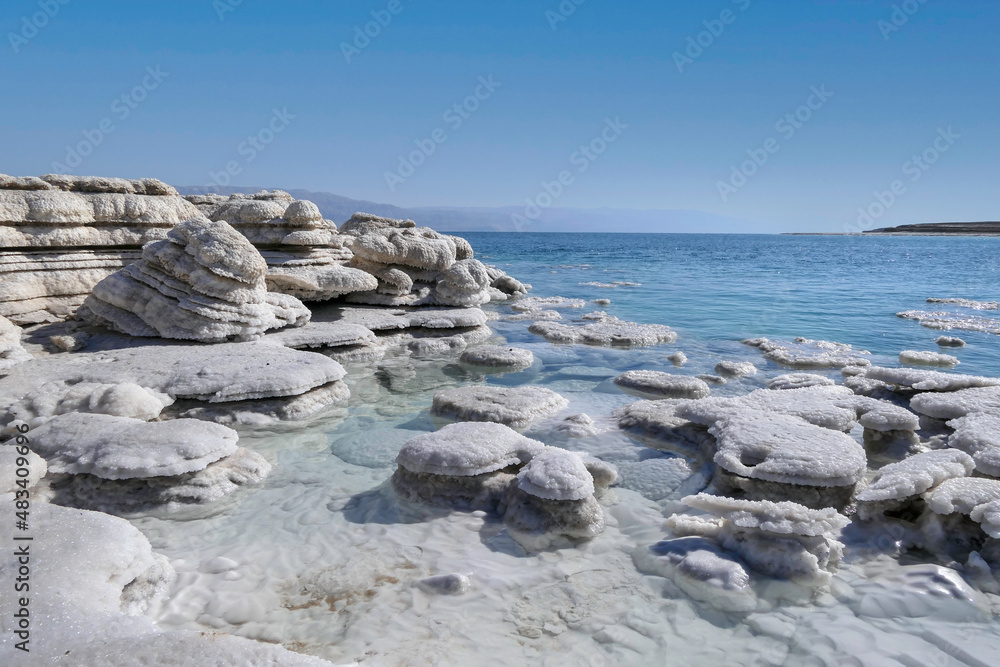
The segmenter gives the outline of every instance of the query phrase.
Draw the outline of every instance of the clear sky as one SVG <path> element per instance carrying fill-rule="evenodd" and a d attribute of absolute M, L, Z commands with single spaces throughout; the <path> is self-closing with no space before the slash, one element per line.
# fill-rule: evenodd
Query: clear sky
<path fill-rule="evenodd" d="M 0 82 L 0 173 L 30 176 L 54 171 L 131 177 L 154 176 L 176 185 L 230 184 L 319 190 L 396 205 L 492 206 L 546 202 L 546 182 L 555 206 L 698 210 L 750 220 L 747 230 L 843 231 L 847 225 L 876 226 L 926 221 L 1000 219 L 1000 48 L 1000 4 L 994 0 L 713 0 L 684 2 L 587 0 L 365 0 L 321 1 L 208 0 L 5 0 L 0 8 Z"/>

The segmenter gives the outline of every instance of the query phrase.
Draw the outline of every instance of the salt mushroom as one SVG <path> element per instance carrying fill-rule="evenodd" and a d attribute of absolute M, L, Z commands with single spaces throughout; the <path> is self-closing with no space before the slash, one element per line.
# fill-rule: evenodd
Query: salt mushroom
<path fill-rule="evenodd" d="M 963 417 L 949 421 L 947 425 L 955 430 L 948 440 L 948 445 L 972 456 L 977 471 L 985 475 L 1000 477 L 1000 415 L 983 412 L 973 412 Z"/>
<path fill-rule="evenodd" d="M 495 422 L 519 429 L 525 428 L 536 420 L 551 416 L 568 405 L 568 400 L 547 388 L 532 386 L 506 387 L 492 386 L 464 386 L 438 392 L 434 397 L 431 411 L 432 415 L 457 421 L 478 421 Z"/>
<path fill-rule="evenodd" d="M 968 477 L 976 467 L 972 458 L 963 452 L 953 449 L 945 449 L 924 452 L 882 467 L 870 483 L 857 496 L 859 516 L 863 519 L 870 519 L 891 510 L 897 510 L 913 502 L 922 494 L 949 479 Z"/>
<path fill-rule="evenodd" d="M 614 383 L 622 388 L 644 394 L 653 395 L 664 398 L 681 398 L 694 399 L 707 397 L 710 393 L 710 387 L 703 381 L 694 377 L 670 374 L 662 372 L 645 370 L 632 370 L 619 375 L 614 379 Z"/>
<path fill-rule="evenodd" d="M 863 438 L 866 445 L 882 447 L 892 444 L 909 448 L 919 446 L 919 439 L 915 432 L 919 427 L 919 417 L 915 414 L 904 408 L 885 401 L 875 401 L 866 409 L 862 408 L 863 412 L 859 418 L 859 422 L 864 428 Z"/>
<path fill-rule="evenodd" d="M 489 291 L 492 281 L 486 268 L 482 263 L 474 259 L 466 259 L 455 262 L 443 272 L 434 289 L 434 300 L 441 305 L 450 306 L 477 306 L 492 301 Z"/>
<path fill-rule="evenodd" d="M 461 356 L 460 361 L 465 364 L 490 368 L 518 370 L 527 368 L 534 363 L 534 354 L 529 350 L 517 347 L 498 345 L 481 345 L 468 350 Z"/>

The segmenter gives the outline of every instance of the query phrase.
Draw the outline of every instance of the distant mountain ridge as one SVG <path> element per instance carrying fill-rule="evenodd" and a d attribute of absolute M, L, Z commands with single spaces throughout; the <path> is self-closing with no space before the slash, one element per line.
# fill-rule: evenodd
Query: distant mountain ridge
<path fill-rule="evenodd" d="M 525 220 L 524 206 L 488 207 L 418 207 L 406 208 L 363 200 L 358 200 L 326 192 L 317 192 L 300 189 L 287 189 L 294 198 L 310 200 L 319 207 L 325 218 L 340 224 L 359 211 L 392 218 L 412 219 L 422 226 L 428 226 L 440 231 L 567 232 L 666 233 L 748 233 L 757 223 L 694 210 L 545 208 L 525 225 L 514 222 L 514 214 Z M 267 188 L 253 187 L 224 187 L 183 186 L 176 189 L 183 195 L 213 193 L 227 195 L 236 193 L 251 194 Z"/>

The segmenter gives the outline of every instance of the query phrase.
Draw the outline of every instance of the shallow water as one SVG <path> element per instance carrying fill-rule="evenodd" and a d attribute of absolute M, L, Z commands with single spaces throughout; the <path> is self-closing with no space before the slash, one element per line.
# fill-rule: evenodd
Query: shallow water
<path fill-rule="evenodd" d="M 1000 598 L 980 594 L 975 601 L 960 601 L 918 577 L 915 584 L 899 585 L 900 569 L 883 537 L 853 531 L 845 564 L 829 591 L 816 596 L 789 583 L 757 582 L 762 605 L 753 615 L 720 613 L 691 600 L 668 579 L 638 572 L 631 553 L 666 537 L 662 519 L 708 482 L 701 461 L 650 448 L 615 429 L 610 411 L 635 400 L 609 381 L 625 369 L 646 368 L 693 375 L 710 371 L 720 359 L 751 360 L 763 372 L 713 389 L 716 395 L 744 394 L 785 371 L 738 342 L 748 336 L 827 338 L 870 349 L 875 363 L 893 364 L 901 349 L 933 349 L 938 332 L 894 316 L 897 311 L 926 308 L 926 297 L 997 298 L 1000 239 L 713 236 L 467 234 L 479 257 L 534 285 L 534 294 L 612 300 L 612 305 L 562 312 L 569 317 L 600 308 L 626 320 L 669 324 L 682 334 L 676 344 L 633 350 L 553 345 L 526 331 L 530 322 L 490 322 L 498 338 L 533 350 L 538 361 L 524 372 L 489 376 L 462 367 L 453 359 L 420 360 L 396 355 L 375 364 L 348 365 L 351 404 L 305 424 L 241 430 L 241 444 L 262 453 L 277 466 L 267 482 L 196 514 L 151 516 L 133 519 L 180 575 L 157 620 L 165 627 L 219 630 L 272 642 L 342 664 L 391 665 L 731 665 L 929 665 L 994 664 L 1000 639 L 992 614 Z M 575 440 L 554 430 L 554 420 L 537 424 L 525 433 L 551 444 L 588 452 L 618 465 L 623 479 L 605 503 L 608 528 L 599 538 L 575 548 L 530 555 L 514 544 L 498 519 L 481 512 L 454 512 L 399 503 L 386 486 L 397 450 L 407 439 L 437 426 L 428 413 L 434 391 L 462 383 L 546 385 L 571 400 L 557 418 L 585 411 L 605 432 Z M 970 344 L 948 352 L 962 359 L 961 371 L 1000 376 L 1000 337 L 972 332 L 954 332 Z M 418 578 L 455 572 L 469 575 L 473 589 L 461 596 L 433 596 L 412 585 Z M 665 357 L 680 348 L 691 360 L 678 370 Z M 581 283 L 638 282 L 641 286 L 593 287 Z M 511 312 L 507 306 L 489 306 L 501 315 Z"/>

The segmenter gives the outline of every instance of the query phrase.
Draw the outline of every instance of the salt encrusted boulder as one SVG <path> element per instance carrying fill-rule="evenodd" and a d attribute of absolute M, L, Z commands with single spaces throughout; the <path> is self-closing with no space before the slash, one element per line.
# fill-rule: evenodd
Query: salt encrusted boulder
<path fill-rule="evenodd" d="M 528 494 L 545 500 L 574 501 L 582 500 L 595 494 L 594 480 L 580 456 L 562 449 L 547 448 L 536 453 L 518 473 L 518 488 Z"/>
<path fill-rule="evenodd" d="M 932 366 L 943 366 L 952 367 L 961 363 L 957 358 L 951 355 L 928 351 L 905 350 L 899 354 L 899 360 L 901 364 Z"/>
<path fill-rule="evenodd" d="M 820 375 L 804 373 L 792 373 L 790 374 L 784 374 L 768 380 L 767 385 L 768 389 L 778 390 L 797 389 L 818 386 L 831 386 L 835 385 L 834 380 Z"/>
<path fill-rule="evenodd" d="M 935 513 L 945 515 L 955 513 L 969 515 L 978 507 L 994 501 L 1000 500 L 1000 480 L 974 477 L 957 477 L 943 481 L 924 495 L 928 508 Z"/>
<path fill-rule="evenodd" d="M 649 547 L 640 547 L 633 552 L 633 560 L 640 571 L 672 579 L 676 585 L 690 597 L 713 608 L 728 612 L 749 612 L 755 610 L 758 603 L 756 594 L 751 586 L 751 579 L 746 567 L 739 559 L 724 551 L 713 541 L 698 537 L 683 537 L 661 541 Z"/>
<path fill-rule="evenodd" d="M 592 495 L 580 500 L 549 500 L 531 494 L 515 486 L 508 488 L 507 506 L 504 515 L 504 522 L 512 538 L 526 549 L 538 551 L 561 546 L 568 540 L 584 540 L 591 539 L 602 533 L 605 527 L 603 509 Z"/>
<path fill-rule="evenodd" d="M 991 537 L 996 539 L 1000 539 L 1000 500 L 995 500 L 977 506 L 970 513 L 970 518 L 974 521 L 980 524 L 984 532 Z"/>
<path fill-rule="evenodd" d="M 1000 386 L 1000 379 L 916 369 L 872 367 L 865 372 L 864 377 L 883 382 L 901 389 L 925 392 L 957 392 L 964 389 Z"/>
<path fill-rule="evenodd" d="M 678 335 L 667 326 L 656 324 L 640 324 L 623 321 L 613 317 L 605 317 L 596 322 L 582 325 L 573 325 L 550 321 L 537 321 L 529 327 L 529 331 L 542 336 L 551 342 L 605 346 L 649 346 L 658 344 L 675 342 Z"/>
<path fill-rule="evenodd" d="M 708 397 L 710 393 L 710 387 L 703 381 L 694 377 L 675 375 L 657 371 L 639 370 L 632 370 L 619 375 L 614 379 L 614 383 L 622 388 L 644 394 L 654 395 L 663 398 L 680 398 L 695 399 Z"/>
<path fill-rule="evenodd" d="M 740 378 L 750 376 L 756 374 L 757 370 L 756 366 L 750 362 L 738 362 L 725 360 L 718 363 L 715 367 L 715 373 L 722 376 L 730 378 Z"/>
<path fill-rule="evenodd" d="M 0 316 L 0 373 L 15 365 L 24 361 L 30 360 L 32 356 L 24 350 L 21 344 L 21 338 L 22 332 L 20 328 L 2 316 Z"/>
<path fill-rule="evenodd" d="M 919 427 L 919 417 L 906 409 L 889 403 L 881 402 L 881 404 L 865 412 L 859 417 L 859 422 L 864 428 L 882 432 L 897 431 L 916 431 Z"/>
<path fill-rule="evenodd" d="M 658 400 L 640 401 L 620 408 L 613 413 L 613 417 L 618 420 L 619 428 L 652 443 L 656 446 L 665 445 L 679 446 L 686 450 L 694 449 L 698 454 L 703 452 L 710 457 L 714 452 L 714 442 L 705 427 L 677 415 L 677 411 L 680 406 L 687 404 L 685 400 L 666 399 Z"/>
<path fill-rule="evenodd" d="M 47 460 L 49 471 L 53 473 L 88 474 L 110 480 L 170 476 L 202 470 L 210 464 L 236 452 L 238 434 L 225 426 L 197 420 L 183 419 L 160 422 L 145 422 L 140 420 L 100 414 L 70 413 L 57 416 L 31 431 L 31 449 Z"/>
<path fill-rule="evenodd" d="M 880 469 L 870 484 L 857 495 L 859 517 L 869 519 L 883 514 L 887 511 L 900 509 L 916 499 L 920 495 L 949 479 L 966 477 L 971 474 L 975 466 L 973 460 L 966 453 L 953 449 L 945 449 L 920 453 L 899 462 L 887 465 Z"/>
<path fill-rule="evenodd" d="M 266 282 L 268 290 L 292 296 L 304 301 L 322 301 L 353 293 L 373 290 L 378 287 L 378 279 L 366 271 L 344 265 L 338 256 L 331 256 L 327 253 L 318 251 L 296 254 L 288 252 L 280 254 L 273 251 L 263 250 L 262 255 L 268 263 Z"/>
<path fill-rule="evenodd" d="M 679 416 L 709 427 L 720 419 L 740 414 L 747 410 L 776 413 L 798 417 L 816 426 L 847 432 L 856 425 L 858 412 L 854 403 L 855 396 L 848 388 L 836 386 L 814 386 L 805 388 L 777 391 L 766 389 L 759 389 L 749 394 L 735 398 L 722 398 L 714 397 L 688 403 L 679 408 Z"/>
<path fill-rule="evenodd" d="M 849 519 L 832 509 L 814 510 L 792 502 L 749 501 L 700 494 L 682 499 L 687 506 L 715 515 L 715 519 L 676 514 L 668 518 L 667 525 L 676 536 L 699 536 L 714 540 L 724 549 L 737 555 L 754 570 L 767 576 L 786 579 L 805 585 L 827 585 L 838 567 L 843 553 L 843 545 L 837 538 L 841 530 L 851 523 Z"/>
<path fill-rule="evenodd" d="M 416 310 L 389 310 L 382 308 L 348 307 L 340 309 L 338 322 L 359 324 L 372 330 L 380 332 L 415 328 L 434 329 L 471 329 L 485 326 L 489 320 L 485 312 L 478 308 L 431 308 Z"/>
<path fill-rule="evenodd" d="M 23 397 L 8 408 L 7 413 L 11 418 L 23 421 L 34 427 L 39 425 L 58 415 L 70 413 L 92 413 L 125 417 L 148 421 L 157 418 L 165 408 L 173 403 L 174 399 L 164 393 L 148 389 L 131 382 L 109 383 L 52 381 L 41 385 L 27 392 Z"/>
<path fill-rule="evenodd" d="M 434 290 L 434 300 L 441 305 L 450 306 L 476 306 L 487 303 L 492 299 L 488 290 L 492 282 L 485 266 L 476 259 L 465 259 L 456 262 L 444 271 Z"/>
<path fill-rule="evenodd" d="M 955 430 L 948 440 L 948 446 L 962 451 L 972 456 L 977 471 L 982 474 L 1000 478 L 1000 414 L 990 414 L 983 412 L 973 412 L 963 417 L 949 421 L 947 425 Z"/>
<path fill-rule="evenodd" d="M 534 362 L 534 356 L 531 351 L 523 348 L 495 345 L 480 345 L 463 353 L 460 359 L 461 362 L 468 365 L 499 369 L 522 370 L 531 366 Z"/>
<path fill-rule="evenodd" d="M 494 266 L 487 266 L 486 268 L 491 281 L 490 286 L 494 289 L 505 295 L 506 299 L 499 299 L 494 294 L 494 300 L 504 300 L 518 298 L 527 294 L 528 288 L 521 282 L 505 273 L 504 271 Z M 456 239 L 456 246 L 459 247 L 458 237 L 452 237 Z"/>
<path fill-rule="evenodd" d="M 965 347 L 966 343 L 964 340 L 958 337 L 944 336 L 940 336 L 935 341 L 939 346 L 946 347 Z"/>
<path fill-rule="evenodd" d="M 231 339 L 245 340 L 257 337 L 267 330 L 306 323 L 310 312 L 294 297 L 268 293 L 265 285 L 266 263 L 249 241 L 226 223 L 197 218 L 178 224 L 164 240 L 144 246 L 142 259 L 98 283 L 77 315 L 95 324 L 103 324 L 127 334 L 215 342 Z"/>
<path fill-rule="evenodd" d="M 339 229 L 340 233 L 355 236 L 359 236 L 370 233 L 393 229 L 411 229 L 416 227 L 415 221 L 386 218 L 367 213 L 357 212 L 347 221 L 341 225 Z"/>
<path fill-rule="evenodd" d="M 764 354 L 764 358 L 784 366 L 800 369 L 841 368 L 848 366 L 871 366 L 871 361 L 861 355 L 868 355 L 867 351 L 854 349 L 851 345 L 827 341 L 819 341 L 802 338 L 796 338 L 792 343 L 773 341 L 765 338 L 743 340 L 744 344 L 760 349 Z"/>
<path fill-rule="evenodd" d="M 495 422 L 519 429 L 525 428 L 535 421 L 553 415 L 568 405 L 568 400 L 547 388 L 531 386 L 508 387 L 490 386 L 464 386 L 435 393 L 431 410 L 432 415 L 457 421 Z"/>
<path fill-rule="evenodd" d="M 15 440 L 11 440 L 5 445 L 0 445 L 0 495 L 15 492 L 24 488 L 32 488 L 46 475 L 47 471 L 46 461 L 35 453 L 29 450 L 26 456 L 22 456 L 18 451 Z M 27 468 L 29 474 L 25 477 L 17 477 L 17 470 L 22 467 Z M 18 465 L 18 459 L 27 460 L 27 466 Z"/>
<path fill-rule="evenodd" d="M 685 364 L 688 360 L 688 358 L 684 352 L 679 351 L 667 356 L 667 359 L 672 362 L 676 366 L 681 366 Z"/>
<path fill-rule="evenodd" d="M 427 228 L 394 228 L 374 229 L 356 237 L 351 247 L 355 255 L 370 262 L 387 265 L 400 265 L 433 271 L 446 271 L 456 260 L 456 248 L 454 240 Z"/>
<path fill-rule="evenodd" d="M 238 409 L 247 412 L 262 410 L 279 418 L 303 418 L 344 397 L 348 392 L 342 380 L 346 373 L 339 363 L 323 355 L 258 342 L 254 343 L 230 343 L 214 345 L 153 345 L 101 352 L 84 352 L 38 359 L 15 366 L 7 376 L 0 379 L 0 404 L 12 405 L 28 393 L 49 382 L 112 384 L 130 383 L 164 394 L 177 401 L 171 410 L 181 406 L 188 411 L 210 403 L 215 411 Z M 272 404 L 287 405 L 305 401 L 309 405 L 286 414 Z M 198 416 L 214 420 L 213 416 Z"/>
<path fill-rule="evenodd" d="M 910 407 L 918 413 L 939 419 L 952 420 L 977 412 L 993 414 L 1000 414 L 1000 386 L 988 386 L 981 384 L 963 389 L 953 390 L 948 393 L 923 393 L 913 397 L 910 402 Z M 995 382 L 993 378 L 972 378 L 972 381 Z M 953 376 L 941 373 L 946 377 L 969 378 L 972 376 Z M 968 380 L 960 380 L 961 384 L 968 386 Z M 920 382 L 920 389 L 930 383 Z M 943 381 L 935 382 L 931 386 L 939 386 Z"/>

